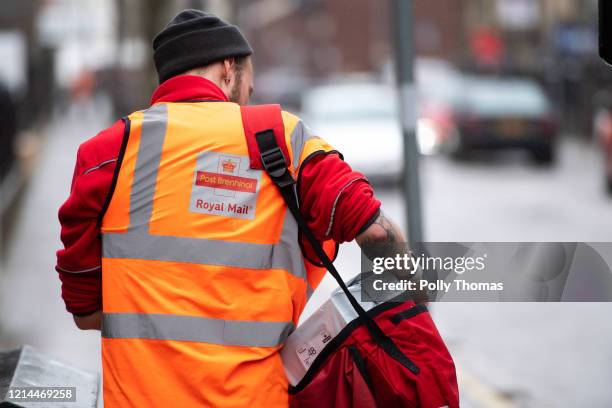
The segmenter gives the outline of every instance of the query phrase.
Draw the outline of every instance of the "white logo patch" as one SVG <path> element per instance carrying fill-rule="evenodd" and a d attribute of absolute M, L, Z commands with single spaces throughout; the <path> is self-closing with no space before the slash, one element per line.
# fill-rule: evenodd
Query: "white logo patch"
<path fill-rule="evenodd" d="M 253 170 L 249 168 L 249 157 L 215 152 L 204 152 L 198 156 L 192 189 L 190 204 L 190 211 L 200 213 L 244 219 L 254 219 L 257 199 L 261 181 L 262 170 Z"/>

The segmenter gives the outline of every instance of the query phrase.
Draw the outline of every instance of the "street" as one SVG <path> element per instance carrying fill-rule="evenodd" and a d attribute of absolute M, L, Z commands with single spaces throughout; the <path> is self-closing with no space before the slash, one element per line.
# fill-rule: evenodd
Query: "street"
<path fill-rule="evenodd" d="M 609 318 L 612 308 L 610 304 L 467 304 L 448 303 L 431 305 L 433 316 L 460 370 L 466 373 L 462 378 L 464 407 L 492 406 L 479 390 L 490 387 L 500 403 L 539 407 L 612 407 L 612 367 L 612 325 Z M 455 162 L 443 157 L 426 157 L 421 166 L 425 236 L 427 241 L 612 241 L 612 200 L 605 195 L 602 183 L 601 159 L 593 146 L 564 138 L 558 164 L 551 168 L 537 167 L 520 154 L 483 157 L 473 162 Z M 85 369 L 100 371 L 99 332 L 78 332 L 60 297 L 60 283 L 54 270 L 55 252 L 60 246 L 57 210 L 68 194 L 77 146 L 109 123 L 109 108 L 96 110 L 95 116 L 85 110 L 60 117 L 47 128 L 39 166 L 27 189 L 0 276 L 0 349 L 6 349 L 26 342 L 51 355 Z M 397 190 L 381 189 L 378 193 L 385 212 L 403 226 L 404 214 L 402 194 Z M 354 243 L 342 247 L 337 265 L 346 277 L 354 276 L 360 269 L 358 248 Z M 322 302 L 333 287 L 328 275 L 307 308 L 306 314 Z"/>
<path fill-rule="evenodd" d="M 612 325 L 610 319 L 612 303 L 438 303 L 430 306 L 434 319 L 454 358 L 460 373 L 460 386 L 463 407 L 612 407 L 612 391 L 609 385 L 612 381 Z M 425 239 L 429 241 L 488 242 L 579 241 L 588 242 L 612 240 L 612 199 L 606 196 L 603 186 L 601 157 L 592 146 L 566 139 L 561 146 L 558 164 L 552 168 L 539 168 L 519 152 L 479 157 L 473 162 L 455 162 L 443 157 L 426 157 L 421 166 Z M 402 196 L 399 191 L 384 189 L 377 192 L 385 213 L 404 226 L 404 212 Z M 337 262 L 340 272 L 349 278 L 360 270 L 359 247 L 353 243 L 342 246 Z M 306 315 L 323 301 L 335 285 L 327 275 L 317 295 L 307 307 Z"/>

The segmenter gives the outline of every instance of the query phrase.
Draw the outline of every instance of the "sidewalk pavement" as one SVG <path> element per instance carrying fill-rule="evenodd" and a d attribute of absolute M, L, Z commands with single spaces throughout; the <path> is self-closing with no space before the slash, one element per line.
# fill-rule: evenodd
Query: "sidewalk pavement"
<path fill-rule="evenodd" d="M 16 348 L 23 343 L 34 346 L 40 351 L 80 368 L 100 372 L 100 349 L 99 332 L 85 332 L 77 329 L 61 298 L 61 284 L 54 269 L 56 260 L 55 251 L 61 248 L 59 223 L 57 219 L 57 211 L 68 195 L 76 158 L 76 152 L 79 144 L 110 124 L 110 106 L 99 100 L 94 109 L 74 105 L 66 114 L 56 117 L 46 128 L 40 156 L 17 212 L 14 229 L 0 273 L 0 349 Z"/>

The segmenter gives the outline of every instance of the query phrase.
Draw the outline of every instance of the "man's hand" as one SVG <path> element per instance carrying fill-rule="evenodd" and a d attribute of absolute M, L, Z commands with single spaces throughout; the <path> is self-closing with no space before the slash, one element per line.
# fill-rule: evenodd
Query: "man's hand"
<path fill-rule="evenodd" d="M 82 316 L 73 315 L 75 323 L 79 329 L 84 330 L 101 330 L 102 311 L 97 311 L 92 314 L 88 315 Z"/>

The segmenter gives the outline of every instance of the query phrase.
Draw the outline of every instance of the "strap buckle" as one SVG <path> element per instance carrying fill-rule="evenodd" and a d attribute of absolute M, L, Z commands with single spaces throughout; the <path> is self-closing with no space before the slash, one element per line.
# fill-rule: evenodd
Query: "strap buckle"
<path fill-rule="evenodd" d="M 277 146 L 267 151 L 260 152 L 261 156 L 262 163 L 265 170 L 273 177 L 280 177 L 287 170 L 286 161 L 280 147 Z"/>
<path fill-rule="evenodd" d="M 273 129 L 269 129 L 264 131 L 256 133 L 256 138 L 260 152 L 260 156 L 262 164 L 265 170 L 275 183 L 281 187 L 291 186 L 295 184 L 295 181 L 289 172 L 287 166 L 287 162 L 281 149 L 276 141 Z"/>

